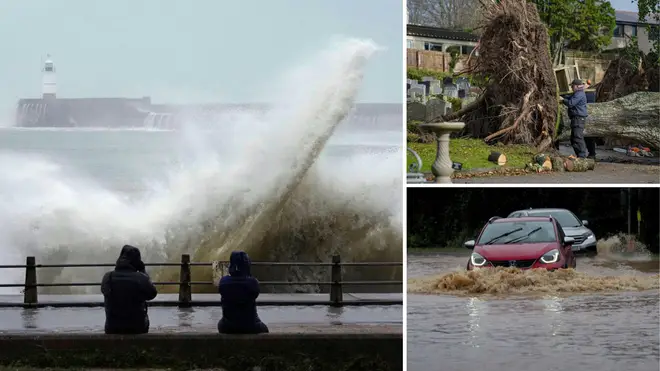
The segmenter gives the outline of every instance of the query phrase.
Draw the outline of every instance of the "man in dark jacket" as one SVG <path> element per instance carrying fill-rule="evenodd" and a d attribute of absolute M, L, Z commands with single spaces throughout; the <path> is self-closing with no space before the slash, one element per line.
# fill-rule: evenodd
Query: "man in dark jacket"
<path fill-rule="evenodd" d="M 268 333 L 268 328 L 258 317 L 256 305 L 256 299 L 260 292 L 258 280 L 251 275 L 250 271 L 251 263 L 247 253 L 240 251 L 233 251 L 230 256 L 229 275 L 222 277 L 219 283 L 219 292 L 221 296 L 222 308 L 222 317 L 218 324 L 218 330 L 220 333 L 243 334 L 247 334 Z"/>
<path fill-rule="evenodd" d="M 139 249 L 126 244 L 122 249 L 114 270 L 105 274 L 102 280 L 101 289 L 104 296 L 105 311 L 106 315 L 105 334 L 141 334 L 148 333 L 150 323 L 148 315 L 146 302 L 153 299 L 157 296 L 157 291 L 146 272 Z"/>
<path fill-rule="evenodd" d="M 568 115 L 570 120 L 571 134 L 571 143 L 577 157 L 580 158 L 587 158 L 587 149 L 584 134 L 586 119 L 588 115 L 587 110 L 587 99 L 584 90 L 584 85 L 582 81 L 578 79 L 572 80 L 571 87 L 574 93 L 569 96 L 561 98 L 561 102 L 568 107 Z"/>

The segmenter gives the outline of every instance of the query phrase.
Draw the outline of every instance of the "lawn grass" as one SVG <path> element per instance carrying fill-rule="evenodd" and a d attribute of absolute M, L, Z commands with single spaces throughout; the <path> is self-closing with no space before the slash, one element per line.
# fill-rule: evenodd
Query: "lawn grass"
<path fill-rule="evenodd" d="M 533 147 L 521 145 L 488 145 L 479 139 L 465 138 L 451 139 L 450 144 L 450 157 L 453 162 L 461 163 L 464 170 L 503 168 L 524 168 L 526 164 L 531 162 L 535 152 Z M 431 165 L 435 161 L 437 144 L 435 143 L 409 143 L 407 145 L 420 155 L 423 164 L 421 172 L 426 173 L 431 171 Z M 507 164 L 502 166 L 489 162 L 487 159 L 491 151 L 495 151 L 503 153 L 507 158 Z M 407 168 L 416 161 L 414 156 L 408 152 L 407 159 Z"/>

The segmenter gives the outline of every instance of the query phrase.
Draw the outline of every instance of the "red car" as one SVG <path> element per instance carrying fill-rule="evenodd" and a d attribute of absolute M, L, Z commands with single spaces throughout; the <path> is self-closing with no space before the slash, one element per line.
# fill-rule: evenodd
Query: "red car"
<path fill-rule="evenodd" d="M 482 230 L 477 239 L 465 242 L 465 246 L 473 251 L 468 261 L 467 269 L 491 267 L 516 267 L 522 269 L 544 268 L 551 270 L 576 267 L 576 260 L 571 247 L 574 242 L 573 237 L 566 237 L 561 227 L 552 216 L 541 217 L 502 218 L 496 217 L 491 218 Z"/>

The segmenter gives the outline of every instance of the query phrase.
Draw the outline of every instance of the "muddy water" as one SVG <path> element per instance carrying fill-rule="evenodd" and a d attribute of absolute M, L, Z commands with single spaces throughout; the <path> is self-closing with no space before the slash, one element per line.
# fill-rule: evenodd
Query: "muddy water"
<path fill-rule="evenodd" d="M 407 336 L 408 342 L 408 371 L 437 370 L 451 371 L 467 369 L 545 371 L 555 370 L 640 371 L 656 371 L 660 361 L 659 276 L 658 261 L 647 256 L 618 254 L 602 254 L 594 258 L 579 258 L 576 272 L 521 272 L 514 269 L 491 270 L 471 273 L 463 272 L 469 256 L 443 255 L 408 256 Z"/>

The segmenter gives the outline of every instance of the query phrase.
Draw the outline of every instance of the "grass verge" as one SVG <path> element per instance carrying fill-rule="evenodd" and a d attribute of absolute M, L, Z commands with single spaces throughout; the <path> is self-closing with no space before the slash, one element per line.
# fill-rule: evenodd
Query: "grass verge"
<path fill-rule="evenodd" d="M 535 152 L 533 147 L 521 145 L 496 145 L 492 146 L 488 145 L 479 139 L 464 138 L 450 140 L 450 157 L 453 162 L 462 163 L 462 170 L 486 170 L 495 168 L 499 169 L 504 168 L 515 168 L 520 169 L 524 168 L 527 163 L 531 162 Z M 435 161 L 437 144 L 433 143 L 409 143 L 407 145 L 420 155 L 422 162 L 422 167 L 421 172 L 427 173 L 431 171 L 431 165 Z M 503 166 L 498 165 L 488 161 L 487 158 L 491 151 L 496 151 L 504 154 L 507 158 L 507 164 Z M 407 168 L 416 161 L 415 157 L 408 152 L 407 159 Z"/>

